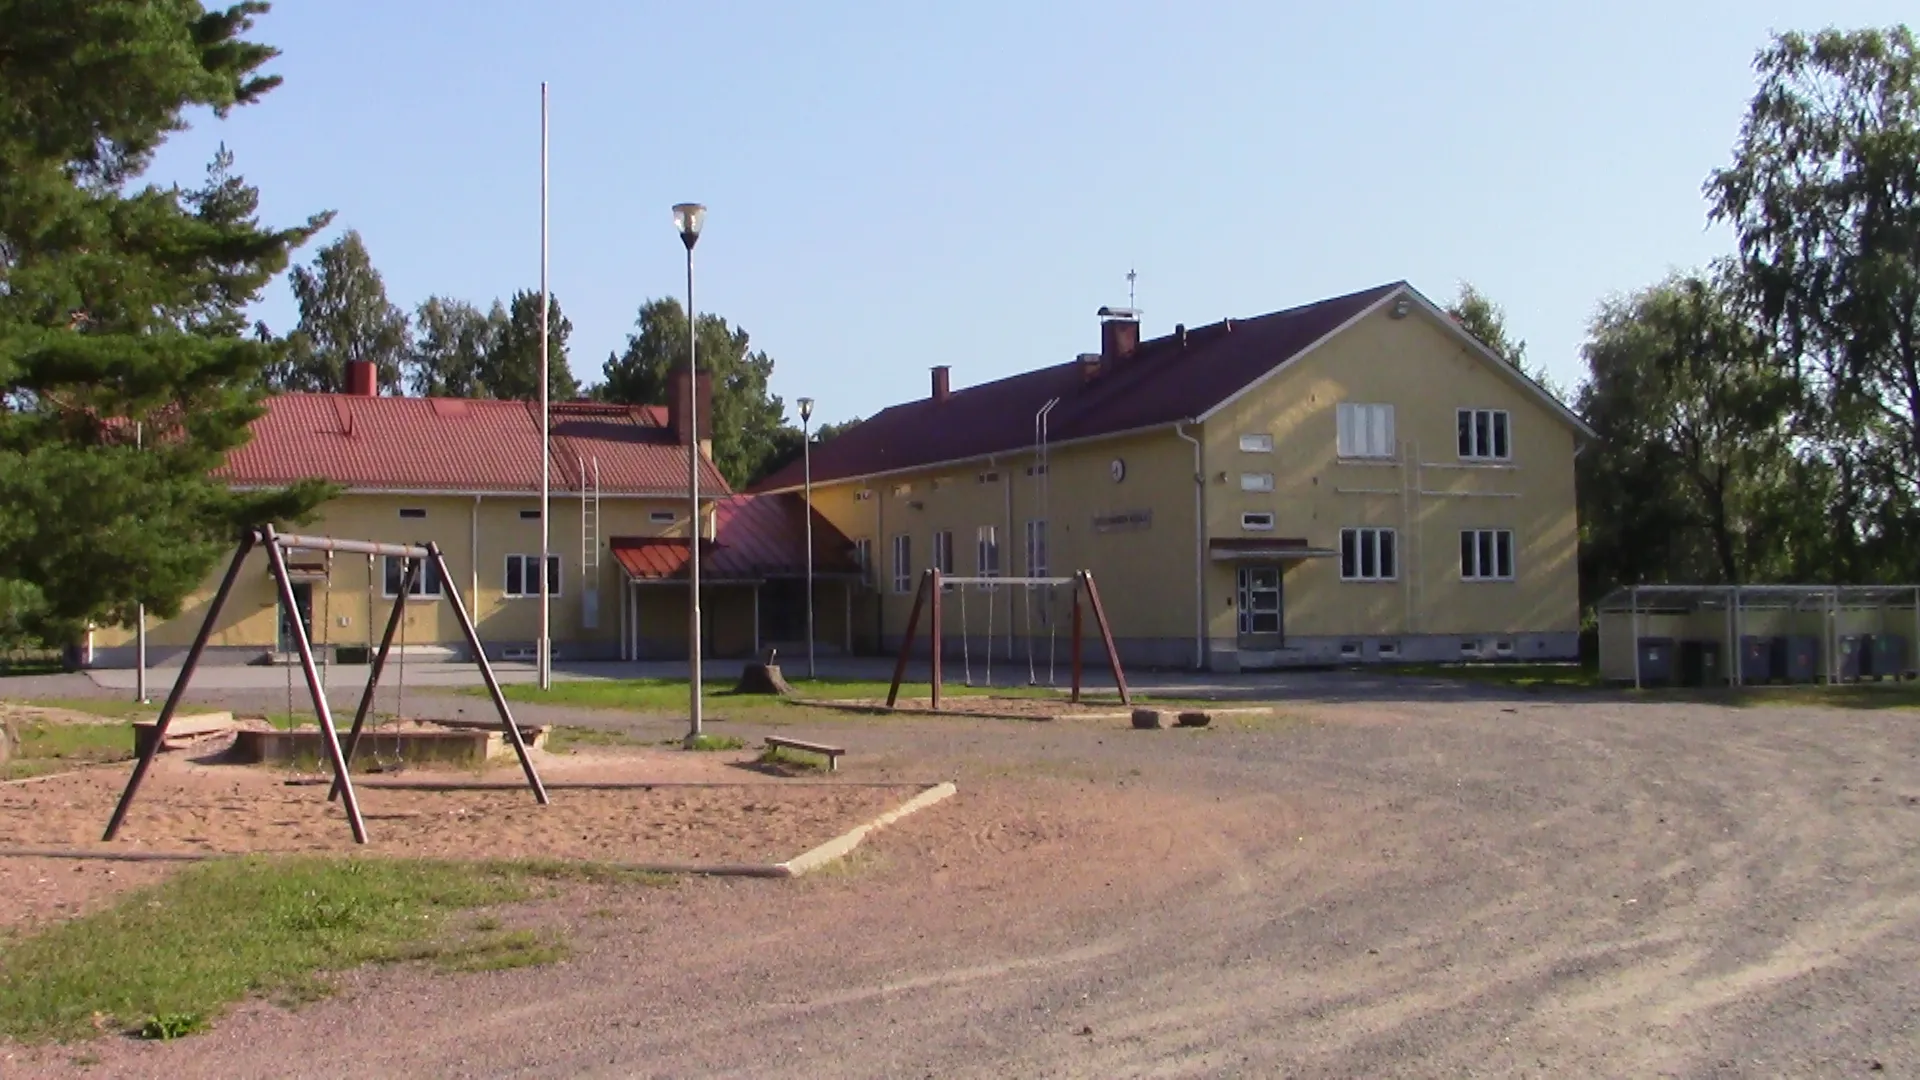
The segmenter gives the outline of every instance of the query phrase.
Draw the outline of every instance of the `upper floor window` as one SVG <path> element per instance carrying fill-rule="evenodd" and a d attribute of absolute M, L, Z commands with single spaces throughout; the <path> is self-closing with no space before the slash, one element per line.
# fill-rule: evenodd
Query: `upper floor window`
<path fill-rule="evenodd" d="M 1343 458 L 1392 458 L 1396 453 L 1394 405 L 1389 404 L 1340 403 L 1337 408 L 1337 455 Z"/>
<path fill-rule="evenodd" d="M 1271 512 L 1243 512 L 1241 519 L 1241 526 L 1243 530 L 1254 531 L 1271 531 L 1275 526 L 1275 515 Z"/>
<path fill-rule="evenodd" d="M 1458 451 L 1460 458 L 1474 460 L 1511 460 L 1510 419 L 1508 411 L 1485 409 L 1458 409 L 1457 414 Z"/>
<path fill-rule="evenodd" d="M 670 510 L 651 510 L 649 514 L 649 521 L 653 524 L 674 524 L 678 521 L 677 512 Z"/>
<path fill-rule="evenodd" d="M 423 519 L 427 517 L 427 513 L 425 509 L 421 508 L 401 508 L 399 511 L 399 517 L 405 519 Z"/>
<path fill-rule="evenodd" d="M 1239 448 L 1242 452 L 1251 453 L 1271 453 L 1273 449 L 1273 438 L 1271 434 L 1263 433 L 1256 434 L 1242 434 L 1239 438 Z"/>
<path fill-rule="evenodd" d="M 1274 475 L 1269 472 L 1240 474 L 1240 487 L 1242 491 L 1251 492 L 1272 492 L 1274 488 Z"/>

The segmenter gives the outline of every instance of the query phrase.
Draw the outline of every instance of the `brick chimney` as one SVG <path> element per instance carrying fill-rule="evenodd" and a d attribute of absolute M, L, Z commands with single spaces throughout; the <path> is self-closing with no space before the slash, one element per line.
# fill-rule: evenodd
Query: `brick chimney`
<path fill-rule="evenodd" d="M 674 370 L 669 376 L 668 428 L 672 432 L 676 445 L 690 446 L 696 437 L 688 424 L 687 415 L 690 403 L 688 374 L 683 370 Z M 697 377 L 698 401 L 697 419 L 699 431 L 698 438 L 704 448 L 710 444 L 712 424 L 712 386 L 710 373 L 703 372 Z"/>
<path fill-rule="evenodd" d="M 950 367 L 945 365 L 941 365 L 931 368 L 931 400 L 936 403 L 946 402 L 950 395 Z"/>
<path fill-rule="evenodd" d="M 1081 378 L 1083 383 L 1090 383 L 1100 375 L 1102 366 L 1100 353 L 1083 353 L 1078 355 L 1077 362 Z"/>
<path fill-rule="evenodd" d="M 1111 370 L 1132 356 L 1138 349 L 1140 338 L 1139 312 L 1133 309 L 1121 309 L 1102 307 L 1097 314 L 1101 319 L 1101 355 L 1104 367 Z"/>
<path fill-rule="evenodd" d="M 372 361 L 350 360 L 345 365 L 346 386 L 345 392 L 348 396 L 369 397 L 378 397 L 378 383 L 376 366 Z"/>

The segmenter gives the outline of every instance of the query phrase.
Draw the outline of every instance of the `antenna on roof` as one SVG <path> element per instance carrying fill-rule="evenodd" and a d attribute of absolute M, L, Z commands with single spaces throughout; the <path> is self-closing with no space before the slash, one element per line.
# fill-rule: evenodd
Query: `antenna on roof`
<path fill-rule="evenodd" d="M 1137 276 L 1137 272 L 1130 268 L 1126 276 L 1129 283 L 1129 308 L 1138 310 L 1135 295 L 1135 283 Z"/>

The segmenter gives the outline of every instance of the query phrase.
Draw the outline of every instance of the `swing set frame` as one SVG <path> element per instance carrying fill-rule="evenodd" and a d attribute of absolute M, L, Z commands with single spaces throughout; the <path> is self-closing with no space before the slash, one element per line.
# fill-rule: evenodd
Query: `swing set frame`
<path fill-rule="evenodd" d="M 165 738 L 168 727 L 195 672 L 219 616 L 253 548 L 265 550 L 281 604 L 291 612 L 297 607 L 285 554 L 291 550 L 352 553 L 405 559 L 405 569 L 378 652 L 371 658 L 368 680 L 344 743 L 334 728 L 332 714 L 307 630 L 299 618 L 288 620 L 334 778 L 328 799 L 342 802 L 356 843 L 369 841 L 350 777 L 350 764 L 361 738 L 396 632 L 401 627 L 412 588 L 424 565 L 431 561 L 443 584 L 453 581 L 437 542 L 425 546 L 280 534 L 269 524 L 245 531 L 156 721 L 155 734 L 145 744 L 103 835 L 104 842 L 114 840 Z M 445 587 L 444 593 L 459 623 L 537 804 L 548 805 L 549 797 L 457 588 Z"/>
<path fill-rule="evenodd" d="M 1072 704 L 1081 703 L 1083 687 L 1083 606 L 1090 608 L 1123 706 L 1133 703 L 1105 611 L 1090 571 L 1081 570 L 1068 577 L 951 576 L 931 567 L 923 572 L 906 625 L 887 700 L 887 708 L 895 708 L 911 656 L 923 610 L 929 612 L 931 707 L 936 711 L 941 708 L 943 675 L 944 640 L 942 594 L 945 586 L 1072 586 L 1072 610 L 1069 640 Z"/>

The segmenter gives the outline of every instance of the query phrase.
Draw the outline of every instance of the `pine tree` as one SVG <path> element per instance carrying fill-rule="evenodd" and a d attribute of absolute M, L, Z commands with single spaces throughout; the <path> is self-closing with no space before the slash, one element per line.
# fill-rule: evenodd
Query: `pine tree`
<path fill-rule="evenodd" d="M 160 618 L 173 615 L 245 522 L 294 519 L 325 496 L 318 484 L 280 492 L 233 493 L 209 475 L 248 434 L 276 346 L 248 334 L 243 309 L 288 262 L 290 253 L 327 223 L 323 214 L 289 230 L 265 227 L 257 219 L 257 194 L 233 173 L 230 154 L 217 156 L 205 187 L 192 192 L 135 184 L 164 140 L 196 106 L 224 116 L 233 106 L 255 103 L 280 80 L 258 73 L 276 51 L 244 37 L 266 4 L 249 2 L 213 12 L 190 0 L 0 2 L 6 45 L 0 49 L 0 508 L 0 639 L 67 642 L 88 623 L 126 622 L 141 602 Z"/>

